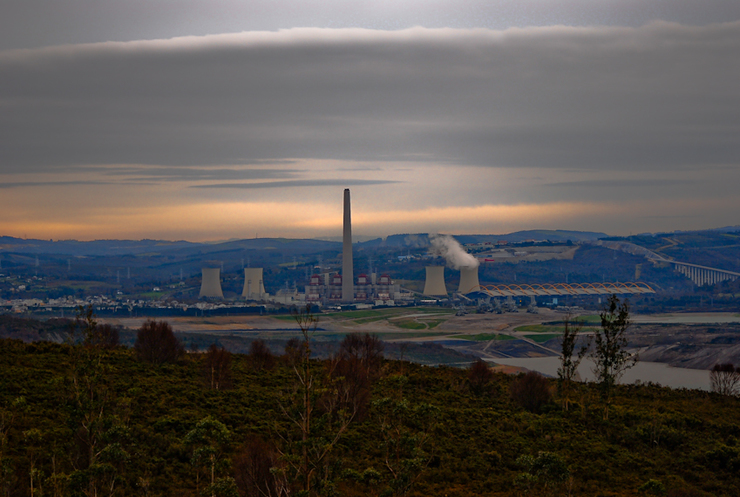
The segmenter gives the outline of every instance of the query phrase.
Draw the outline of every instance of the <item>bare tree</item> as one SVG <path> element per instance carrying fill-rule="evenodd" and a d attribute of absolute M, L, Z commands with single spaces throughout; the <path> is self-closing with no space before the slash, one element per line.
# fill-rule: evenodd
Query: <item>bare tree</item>
<path fill-rule="evenodd" d="M 95 336 L 93 345 L 101 348 L 108 349 L 114 348 L 119 345 L 119 328 L 106 323 L 97 325 L 95 333 Z"/>
<path fill-rule="evenodd" d="M 331 366 L 328 370 L 312 362 L 310 344 L 319 320 L 314 314 L 310 304 L 304 308 L 294 310 L 292 314 L 300 328 L 301 338 L 298 343 L 291 344 L 291 350 L 286 349 L 290 366 L 295 374 L 295 382 L 292 389 L 280 403 L 280 409 L 295 429 L 290 432 L 277 433 L 284 441 L 280 448 L 281 458 L 286 464 L 286 470 L 293 473 L 289 479 L 299 484 L 303 495 L 314 495 L 330 483 L 332 477 L 328 461 L 331 453 L 350 423 L 355 419 L 357 411 L 343 409 L 342 392 L 336 383 L 331 380 Z"/>
<path fill-rule="evenodd" d="M 594 361 L 594 372 L 601 391 L 602 398 L 605 403 L 604 419 L 608 419 L 609 409 L 614 387 L 621 378 L 626 370 L 634 366 L 638 360 L 638 355 L 629 353 L 626 349 L 628 341 L 625 335 L 627 328 L 631 325 L 630 318 L 629 303 L 626 299 L 621 304 L 617 295 L 610 295 L 604 309 L 600 314 L 601 322 L 601 328 L 594 336 L 594 350 L 592 354 Z"/>
<path fill-rule="evenodd" d="M 290 494 L 288 484 L 285 474 L 285 466 L 273 444 L 255 435 L 251 435 L 236 453 L 233 463 L 235 479 L 238 488 L 241 494 L 246 497 L 286 497 Z"/>
<path fill-rule="evenodd" d="M 341 343 L 339 356 L 343 359 L 354 363 L 360 368 L 364 369 L 367 376 L 372 377 L 378 374 L 383 357 L 384 344 L 376 335 L 352 333 L 346 336 Z"/>
<path fill-rule="evenodd" d="M 481 395 L 492 380 L 494 375 L 489 366 L 486 362 L 479 358 L 478 360 L 472 363 L 468 370 L 468 382 L 470 389 L 474 395 Z"/>
<path fill-rule="evenodd" d="M 231 388 L 232 384 L 231 365 L 232 360 L 231 353 L 222 347 L 212 344 L 205 355 L 203 366 L 203 372 L 207 382 L 212 390 L 221 390 Z"/>
<path fill-rule="evenodd" d="M 584 346 L 583 344 L 577 354 L 575 351 L 579 335 L 583 327 L 582 321 L 573 321 L 570 315 L 567 315 L 564 321 L 564 329 L 561 346 L 561 365 L 558 371 L 558 393 L 563 402 L 565 412 L 569 410 L 570 397 L 573 389 L 573 382 L 577 379 L 579 365 L 587 353 L 590 346 L 590 338 Z"/>
<path fill-rule="evenodd" d="M 165 321 L 147 320 L 138 331 L 134 348 L 137 355 L 141 360 L 155 364 L 161 364 L 178 360 L 184 353 L 184 348 L 175 335 L 170 325 Z"/>
<path fill-rule="evenodd" d="M 382 357 L 383 343 L 377 336 L 368 334 L 350 334 L 341 342 L 339 354 L 329 363 L 330 369 L 331 389 L 327 389 L 327 395 L 323 396 L 322 403 L 326 411 L 332 410 L 336 412 L 355 413 L 357 419 L 362 419 L 368 413 L 372 383 L 379 376 Z"/>
<path fill-rule="evenodd" d="M 710 379 L 711 391 L 724 395 L 730 395 L 732 396 L 740 394 L 740 368 L 736 368 L 730 363 L 723 364 L 715 364 L 710 373 Z"/>
<path fill-rule="evenodd" d="M 531 412 L 538 413 L 544 405 L 548 404 L 552 399 L 552 394 L 548 380 L 543 376 L 533 371 L 527 373 L 519 376 L 513 380 L 510 386 L 510 393 L 513 400 L 522 407 Z"/>
<path fill-rule="evenodd" d="M 269 370 L 273 369 L 275 362 L 275 357 L 264 341 L 260 339 L 257 339 L 251 342 L 248 356 L 251 366 L 254 371 Z"/>

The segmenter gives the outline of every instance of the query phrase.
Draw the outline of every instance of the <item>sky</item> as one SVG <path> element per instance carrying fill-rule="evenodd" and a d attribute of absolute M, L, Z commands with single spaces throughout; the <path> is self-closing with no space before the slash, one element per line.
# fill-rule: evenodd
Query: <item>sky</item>
<path fill-rule="evenodd" d="M 604 232 L 615 235 L 740 225 L 740 2 L 733 0 L 529 0 L 449 1 L 259 0 L 0 0 L 0 235 L 47 239 L 156 239 L 201 241 L 264 237 L 340 237 L 343 189 L 351 188 L 353 232 L 361 236 L 384 236 L 399 233 L 497 234 L 529 229 L 562 229 Z"/>

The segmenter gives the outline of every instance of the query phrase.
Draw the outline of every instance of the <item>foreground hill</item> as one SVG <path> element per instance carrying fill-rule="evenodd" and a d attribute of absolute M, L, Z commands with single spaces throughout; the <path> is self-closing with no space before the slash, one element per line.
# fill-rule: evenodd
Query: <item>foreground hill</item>
<path fill-rule="evenodd" d="M 488 384 L 470 384 L 467 370 L 442 367 L 432 368 L 399 361 L 382 361 L 354 421 L 341 431 L 348 410 L 329 405 L 345 383 L 339 375 L 312 393 L 314 429 L 304 443 L 293 420 L 303 405 L 296 382 L 296 371 L 283 360 L 270 369 L 257 356 L 234 355 L 230 365 L 232 388 L 212 390 L 214 369 L 204 368 L 206 354 L 189 354 L 175 363 L 158 366 L 137 360 L 132 349 L 99 350 L 44 342 L 26 344 L 6 339 L 0 342 L 0 403 L 2 418 L 0 437 L 0 489 L 3 495 L 81 495 L 91 492 L 91 481 L 104 482 L 114 495 L 187 496 L 205 488 L 212 472 L 224 485 L 215 495 L 231 495 L 227 477 L 233 476 L 248 496 L 243 483 L 255 474 L 279 477 L 289 486 L 296 480 L 285 464 L 301 462 L 304 446 L 311 459 L 338 434 L 337 442 L 317 466 L 323 470 L 310 494 L 379 495 L 461 496 L 478 495 L 638 495 L 638 490 L 673 496 L 740 495 L 740 399 L 696 391 L 672 390 L 653 385 L 619 387 L 607 421 L 593 386 L 581 384 L 567 413 L 556 403 L 546 404 L 539 413 L 528 412 L 510 398 L 510 386 L 517 378 L 497 373 Z M 312 361 L 310 365 L 319 383 L 333 363 Z M 222 425 L 227 431 L 207 431 Z"/>

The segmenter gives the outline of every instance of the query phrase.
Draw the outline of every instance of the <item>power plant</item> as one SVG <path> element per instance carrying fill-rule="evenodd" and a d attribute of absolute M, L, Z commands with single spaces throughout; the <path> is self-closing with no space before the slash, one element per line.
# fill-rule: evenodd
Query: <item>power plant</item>
<path fill-rule="evenodd" d="M 429 296 L 447 296 L 447 291 L 444 279 L 444 266 L 426 266 L 426 279 L 423 294 Z"/>
<path fill-rule="evenodd" d="M 263 268 L 244 268 L 244 275 L 245 279 L 242 296 L 248 300 L 263 300 L 267 295 L 264 288 L 263 279 Z"/>
<path fill-rule="evenodd" d="M 220 268 L 208 267 L 204 267 L 202 270 L 202 278 L 201 287 L 199 295 L 199 298 L 205 297 L 216 298 L 223 298 L 223 294 L 220 279 Z"/>
<path fill-rule="evenodd" d="M 394 283 L 389 274 L 359 274 L 355 279 L 353 264 L 353 255 L 350 189 L 343 189 L 343 224 L 341 272 L 337 271 L 324 272 L 319 264 L 319 274 L 312 274 L 303 294 L 281 290 L 272 298 L 265 290 L 263 276 L 263 268 L 244 268 L 244 285 L 240 296 L 249 301 L 260 301 L 269 300 L 285 304 L 300 302 L 313 302 L 323 304 L 375 303 L 377 305 L 393 305 L 396 301 L 413 299 L 413 294 L 408 291 L 402 292 L 399 284 Z M 451 236 L 435 236 L 440 254 L 454 268 L 460 267 L 460 283 L 457 293 L 466 294 L 481 290 L 478 278 L 477 260 L 463 249 Z M 427 266 L 423 294 L 432 297 L 447 297 L 448 293 L 444 278 L 445 266 Z M 202 267 L 202 282 L 199 297 L 223 298 L 221 283 L 221 267 Z"/>

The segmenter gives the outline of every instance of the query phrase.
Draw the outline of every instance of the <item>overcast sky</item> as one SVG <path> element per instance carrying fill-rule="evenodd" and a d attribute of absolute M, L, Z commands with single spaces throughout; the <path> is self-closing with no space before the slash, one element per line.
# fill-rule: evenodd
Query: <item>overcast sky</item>
<path fill-rule="evenodd" d="M 203 240 L 273 236 L 300 237 L 341 235 L 342 189 L 352 188 L 354 233 L 375 236 L 410 232 L 501 233 L 526 229 L 576 229 L 621 234 L 740 225 L 740 1 L 573 0 L 353 2 L 346 1 L 126 0 L 1 0 L 0 11 L 0 235 L 53 239 L 144 238 Z"/>

